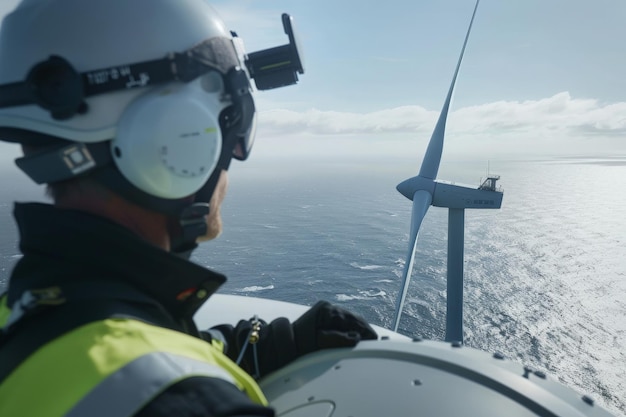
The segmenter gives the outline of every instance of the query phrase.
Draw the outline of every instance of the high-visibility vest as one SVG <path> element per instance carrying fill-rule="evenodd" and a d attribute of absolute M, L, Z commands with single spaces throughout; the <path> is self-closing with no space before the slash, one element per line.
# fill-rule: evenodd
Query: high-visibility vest
<path fill-rule="evenodd" d="M 189 335 L 128 318 L 111 318 L 83 325 L 51 341 L 38 349 L 23 362 L 0 383 L 0 416 L 21 417 L 85 416 L 130 417 L 168 387 L 186 378 L 197 376 L 206 376 L 221 379 L 232 383 L 247 394 L 250 399 L 262 405 L 267 405 L 267 401 L 255 381 L 217 348 L 205 341 Z M 0 328 L 8 316 L 5 300 L 0 299 Z"/>

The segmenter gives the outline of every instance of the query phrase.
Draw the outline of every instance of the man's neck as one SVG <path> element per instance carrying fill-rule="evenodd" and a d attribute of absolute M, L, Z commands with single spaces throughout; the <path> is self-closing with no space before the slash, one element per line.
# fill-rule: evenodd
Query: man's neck
<path fill-rule="evenodd" d="M 119 224 L 133 232 L 150 243 L 167 251 L 170 249 L 170 241 L 167 226 L 167 221 L 164 215 L 144 209 L 121 198 L 113 193 L 109 193 L 105 196 L 97 195 L 86 195 L 82 192 L 80 195 L 74 194 L 65 195 L 61 201 L 55 202 L 55 206 L 62 209 L 66 209 L 79 210 L 105 218 L 115 222 Z"/>

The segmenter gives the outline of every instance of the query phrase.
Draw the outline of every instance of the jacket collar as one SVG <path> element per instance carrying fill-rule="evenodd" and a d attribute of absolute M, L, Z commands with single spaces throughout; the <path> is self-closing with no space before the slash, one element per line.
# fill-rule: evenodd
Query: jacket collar
<path fill-rule="evenodd" d="M 226 280 L 225 276 L 178 257 L 146 242 L 125 228 L 109 220 L 80 211 L 59 209 L 47 204 L 33 203 L 16 203 L 14 211 L 20 234 L 20 249 L 24 255 L 18 262 L 12 274 L 9 287 L 8 302 L 10 306 L 25 290 L 69 283 L 109 280 L 129 284 L 157 301 L 176 319 L 190 319 L 209 296 L 215 292 Z"/>

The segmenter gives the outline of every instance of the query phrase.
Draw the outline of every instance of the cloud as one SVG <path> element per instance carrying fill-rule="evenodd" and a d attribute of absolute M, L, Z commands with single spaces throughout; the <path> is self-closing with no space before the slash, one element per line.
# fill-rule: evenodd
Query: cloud
<path fill-rule="evenodd" d="M 269 110 L 261 113 L 260 117 L 262 121 L 264 131 L 276 134 L 308 133 L 318 135 L 357 134 L 402 133 L 426 132 L 430 130 L 436 120 L 437 112 L 430 111 L 418 106 L 405 106 L 368 113 L 355 113 L 332 111 L 324 111 L 313 109 L 302 112 L 280 109 Z"/>
<path fill-rule="evenodd" d="M 485 157 L 571 155 L 589 153 L 601 155 L 626 154 L 626 102 L 602 103 L 597 100 L 574 98 L 566 91 L 544 99 L 523 101 L 500 101 L 461 108 L 450 112 L 448 119 L 444 155 Z M 282 109 L 262 111 L 259 115 L 259 142 L 266 142 L 273 153 L 299 153 L 305 156 L 323 153 L 328 155 L 365 154 L 392 154 L 408 146 L 413 147 L 410 155 L 421 154 L 430 136 L 440 112 L 417 106 L 405 106 L 367 113 L 344 112 L 313 109 L 301 112 Z"/>
<path fill-rule="evenodd" d="M 562 92 L 551 97 L 539 100 L 527 101 L 502 101 L 460 109 L 453 113 L 456 126 L 463 129 L 486 133 L 530 132 L 565 132 L 569 134 L 589 134 L 593 132 L 599 135 L 610 134 L 614 131 L 623 131 L 626 127 L 626 102 L 603 104 L 594 99 L 573 99 L 568 92 Z"/>
<path fill-rule="evenodd" d="M 448 118 L 448 134 L 472 134 L 505 135 L 511 133 L 556 133 L 595 135 L 622 135 L 626 129 L 626 102 L 603 104 L 593 99 L 574 99 L 566 91 L 545 99 L 524 101 L 501 101 L 462 108 L 451 112 Z M 328 111 L 313 109 L 302 112 L 280 109 L 264 111 L 260 115 L 263 131 L 276 135 L 290 135 L 294 133 L 318 135 L 336 135 L 396 133 L 422 133 L 431 132 L 440 112 L 427 110 L 419 106 L 405 106 L 368 113 L 359 113 Z"/>

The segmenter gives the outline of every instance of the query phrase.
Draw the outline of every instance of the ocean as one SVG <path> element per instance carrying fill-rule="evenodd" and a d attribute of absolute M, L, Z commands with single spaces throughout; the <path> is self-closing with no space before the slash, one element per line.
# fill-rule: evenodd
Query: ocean
<path fill-rule="evenodd" d="M 512 359 L 546 372 L 620 416 L 626 413 L 626 157 L 602 158 L 583 157 L 546 159 L 490 161 L 490 171 L 500 175 L 505 197 L 501 210 L 467 210 L 465 229 L 465 344 L 489 351 L 497 351 Z M 375 324 L 390 327 L 407 250 L 411 203 L 395 190 L 395 184 L 417 173 L 419 161 L 402 163 L 383 168 L 369 160 L 356 160 L 334 161 L 286 169 L 279 162 L 253 165 L 233 163 L 229 193 L 223 207 L 225 232 L 219 239 L 202 245 L 194 254 L 193 260 L 230 276 L 222 292 L 310 304 L 322 298 L 359 313 Z M 447 210 L 433 207 L 427 214 L 420 232 L 413 274 L 400 327 L 402 333 L 432 339 L 443 339 L 445 330 Z M 0 193 L 0 287 L 4 285 L 14 263 L 19 257 L 11 216 L 12 202 L 8 188 Z M 439 178 L 477 185 L 486 174 L 487 161 L 444 161 Z M 22 192 L 22 200 L 42 191 L 35 189 Z"/>

